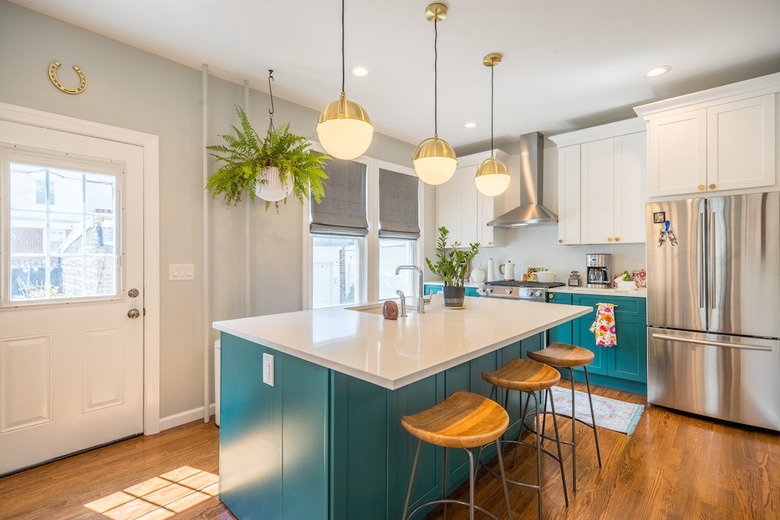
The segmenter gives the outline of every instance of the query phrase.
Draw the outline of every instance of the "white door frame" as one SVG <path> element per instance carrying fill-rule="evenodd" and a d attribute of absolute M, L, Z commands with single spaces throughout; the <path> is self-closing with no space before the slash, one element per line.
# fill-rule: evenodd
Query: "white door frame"
<path fill-rule="evenodd" d="M 143 265 L 144 295 L 144 415 L 143 422 L 145 436 L 160 432 L 159 401 L 160 374 L 160 246 L 159 211 L 159 136 L 149 134 L 0 102 L 0 120 L 40 127 L 143 147 L 144 239 Z"/>

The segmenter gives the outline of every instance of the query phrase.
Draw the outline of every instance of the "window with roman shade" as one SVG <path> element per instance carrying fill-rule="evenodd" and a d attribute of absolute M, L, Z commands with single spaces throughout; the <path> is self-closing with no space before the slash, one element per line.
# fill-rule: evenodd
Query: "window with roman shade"
<path fill-rule="evenodd" d="M 379 168 L 379 238 L 394 238 L 416 240 L 420 237 L 420 230 L 418 216 L 418 185 L 419 181 L 416 176 L 407 175 Z"/>
<path fill-rule="evenodd" d="M 368 231 L 368 223 L 366 213 L 366 165 L 351 161 L 334 160 L 328 162 L 324 170 L 328 177 L 324 191 L 324 195 L 319 203 L 312 201 L 311 206 L 311 216 L 310 233 L 318 235 L 334 235 L 360 237 L 367 235 Z"/>

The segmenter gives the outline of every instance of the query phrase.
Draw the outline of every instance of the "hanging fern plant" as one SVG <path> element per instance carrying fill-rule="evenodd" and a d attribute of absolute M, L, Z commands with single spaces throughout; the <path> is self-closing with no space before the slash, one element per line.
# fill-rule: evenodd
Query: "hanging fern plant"
<path fill-rule="evenodd" d="M 270 168 L 277 168 L 282 182 L 291 176 L 293 185 L 291 194 L 302 203 L 311 196 L 318 202 L 324 194 L 324 181 L 328 178 L 323 169 L 330 156 L 312 151 L 311 144 L 307 139 L 289 132 L 289 124 L 284 124 L 274 129 L 272 124 L 265 139 L 261 139 L 249 122 L 246 114 L 240 106 L 235 107 L 241 123 L 241 128 L 233 126 L 235 135 L 221 134 L 224 144 L 208 146 L 207 149 L 221 166 L 209 179 L 206 187 L 215 199 L 217 195 L 223 195 L 226 204 L 234 205 L 241 201 L 243 192 L 248 193 L 251 200 L 255 198 L 258 184 L 267 182 L 263 172 Z M 278 208 L 279 202 L 266 202 L 266 210 L 273 204 Z"/>

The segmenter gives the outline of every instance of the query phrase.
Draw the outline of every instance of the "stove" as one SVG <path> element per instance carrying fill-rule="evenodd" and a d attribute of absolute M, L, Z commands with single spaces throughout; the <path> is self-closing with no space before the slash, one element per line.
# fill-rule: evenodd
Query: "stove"
<path fill-rule="evenodd" d="M 560 282 L 537 282 L 533 281 L 529 282 L 509 281 L 491 281 L 480 285 L 478 289 L 478 294 L 483 297 L 487 297 L 513 299 L 531 301 L 546 302 L 548 289 L 566 285 Z"/>

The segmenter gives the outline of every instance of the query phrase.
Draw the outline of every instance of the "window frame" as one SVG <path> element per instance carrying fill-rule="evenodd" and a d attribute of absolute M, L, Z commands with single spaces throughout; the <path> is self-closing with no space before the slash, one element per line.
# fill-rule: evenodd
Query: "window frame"
<path fill-rule="evenodd" d="M 344 307 L 352 305 L 359 305 L 382 300 L 378 298 L 379 288 L 379 168 L 417 177 L 414 169 L 386 161 L 363 156 L 351 160 L 366 165 L 367 184 L 367 208 L 368 234 L 359 241 L 360 251 L 359 255 L 361 272 L 359 297 L 356 303 L 343 305 L 334 307 Z M 312 309 L 313 296 L 312 277 L 312 235 L 309 228 L 310 220 L 310 203 L 307 199 L 303 205 L 303 235 L 301 300 L 303 310 Z M 418 182 L 418 219 L 420 230 L 424 230 L 424 182 Z M 424 238 L 422 232 L 414 247 L 415 264 L 423 267 Z M 312 149 L 324 153 L 324 149 L 318 143 L 312 142 Z"/>
<path fill-rule="evenodd" d="M 124 289 L 125 285 L 123 263 L 125 253 L 122 238 L 124 234 L 124 211 L 122 203 L 125 178 L 125 164 L 94 157 L 77 157 L 73 155 L 24 147 L 12 147 L 0 144 L 0 241 L 1 249 L 7 253 L 0 258 L 0 309 L 17 308 L 62 306 L 103 301 L 110 302 L 125 299 Z M 9 291 L 11 280 L 10 226 L 11 220 L 10 197 L 10 166 L 12 162 L 33 164 L 47 168 L 63 169 L 95 174 L 112 176 L 116 178 L 114 240 L 116 264 L 115 281 L 115 294 L 48 298 L 41 299 L 19 300 L 11 299 Z"/>

